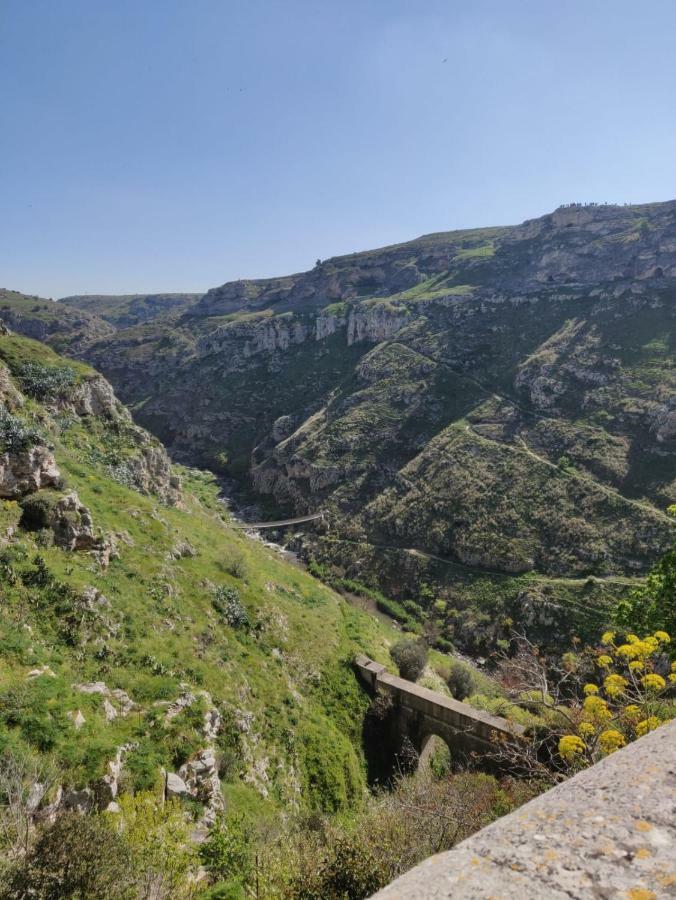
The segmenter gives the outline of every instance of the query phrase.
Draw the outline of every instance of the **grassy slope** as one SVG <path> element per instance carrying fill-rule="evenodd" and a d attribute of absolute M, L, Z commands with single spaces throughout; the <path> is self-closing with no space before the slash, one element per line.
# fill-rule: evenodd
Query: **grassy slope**
<path fill-rule="evenodd" d="M 89 555 L 36 545 L 36 535 L 19 530 L 2 548 L 0 624 L 0 744 L 20 744 L 52 756 L 64 770 L 64 783 L 78 786 L 103 774 L 117 747 L 130 740 L 139 745 L 128 757 L 128 777 L 137 788 L 157 782 L 160 764 L 174 771 L 200 744 L 200 717 L 181 713 L 168 730 L 162 726 L 163 710 L 153 703 L 173 700 L 187 687 L 207 690 L 228 724 L 220 740 L 224 751 L 240 742 L 238 761 L 229 776 L 241 798 L 247 778 L 274 803 L 316 805 L 331 809 L 356 800 L 363 786 L 359 725 L 366 700 L 347 664 L 357 647 L 384 660 L 394 631 L 352 607 L 326 587 L 273 552 L 228 528 L 213 480 L 207 474 L 185 469 L 183 508 L 169 508 L 112 480 L 105 461 L 111 445 L 123 450 L 119 430 L 103 420 L 53 413 L 31 400 L 19 414 L 36 422 L 54 445 L 57 462 L 67 484 L 91 510 L 96 527 L 121 535 L 120 556 L 103 572 Z M 92 585 L 111 601 L 104 617 L 120 627 L 115 635 L 95 621 L 64 629 L 64 610 L 55 611 L 47 588 L 30 582 L 38 553 L 54 578 L 78 591 Z M 74 690 L 73 683 L 98 680 L 126 691 L 139 706 L 131 715 L 106 723 L 101 698 Z M 235 630 L 223 623 L 211 602 L 215 585 L 236 587 L 246 607 L 253 627 Z M 26 360 L 59 365 L 63 362 L 42 344 L 14 337 L 0 339 L 0 353 L 15 371 Z M 20 511 L 17 501 L 0 502 L 0 535 L 17 528 Z M 196 551 L 193 557 L 170 559 L 172 548 L 186 540 Z M 87 722 L 77 733 L 67 713 L 80 709 Z M 28 671 L 46 665 L 56 674 L 27 680 Z M 235 724 L 251 717 L 243 732 Z"/>

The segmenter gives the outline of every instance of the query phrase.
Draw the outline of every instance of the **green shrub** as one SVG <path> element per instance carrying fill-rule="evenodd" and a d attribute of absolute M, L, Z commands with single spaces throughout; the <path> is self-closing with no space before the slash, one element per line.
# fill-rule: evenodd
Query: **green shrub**
<path fill-rule="evenodd" d="M 454 660 L 451 661 L 446 679 L 447 684 L 454 698 L 458 700 L 463 701 L 477 690 L 476 680 L 469 666 Z"/>
<path fill-rule="evenodd" d="M 44 443 L 44 439 L 39 431 L 5 410 L 0 410 L 0 451 L 14 453 L 25 451 L 36 445 Z"/>
<path fill-rule="evenodd" d="M 403 638 L 391 648 L 390 655 L 398 667 L 400 676 L 405 679 L 412 681 L 416 681 L 423 671 L 427 663 L 428 655 L 428 646 L 422 638 Z"/>
<path fill-rule="evenodd" d="M 199 849 L 200 859 L 214 881 L 239 881 L 242 885 L 249 879 L 253 866 L 253 853 L 250 832 L 240 814 L 219 819 L 212 827 L 206 839 Z"/>
<path fill-rule="evenodd" d="M 220 585 L 214 590 L 212 598 L 212 605 L 220 614 L 228 625 L 234 628 L 244 628 L 249 626 L 249 619 L 247 611 L 242 602 L 239 591 L 233 587 Z"/>
<path fill-rule="evenodd" d="M 25 363 L 19 369 L 17 375 L 24 393 L 38 400 L 43 400 L 67 395 L 69 388 L 77 381 L 77 374 L 74 369 L 66 366 L 53 367 L 43 365 L 39 363 Z"/>
<path fill-rule="evenodd" d="M 73 812 L 60 815 L 53 824 L 44 827 L 25 859 L 17 863 L 0 892 L 0 897 L 11 900 L 29 897 L 39 900 L 59 900 L 63 898 L 77 898 L 91 900 L 124 900 L 138 896 L 130 853 L 122 837 L 114 831 L 103 817 L 82 815 Z"/>
<path fill-rule="evenodd" d="M 21 500 L 20 505 L 21 511 L 21 517 L 19 521 L 19 526 L 28 531 L 41 531 L 48 528 L 52 522 L 56 500 L 53 495 L 45 493 L 29 495 Z"/>

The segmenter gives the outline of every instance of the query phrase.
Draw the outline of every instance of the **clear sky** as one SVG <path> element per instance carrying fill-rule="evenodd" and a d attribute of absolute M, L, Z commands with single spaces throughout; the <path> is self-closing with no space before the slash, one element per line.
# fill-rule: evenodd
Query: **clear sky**
<path fill-rule="evenodd" d="M 282 274 L 311 267 L 317 258 L 378 246 L 437 230 L 519 222 L 570 201 L 638 202 L 676 198 L 676 2 L 667 0 L 287 0 L 0 0 L 0 286 L 53 297 L 88 292 L 200 291 L 234 278 Z"/>

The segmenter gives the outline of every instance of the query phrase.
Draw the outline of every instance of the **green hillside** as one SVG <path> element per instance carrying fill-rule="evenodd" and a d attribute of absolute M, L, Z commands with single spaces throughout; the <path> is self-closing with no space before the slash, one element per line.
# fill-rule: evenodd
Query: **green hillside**
<path fill-rule="evenodd" d="M 385 660 L 393 632 L 275 553 L 231 528 L 212 475 L 195 470 L 170 468 L 162 447 L 133 424 L 103 380 L 88 367 L 64 359 L 27 338 L 0 336 L 0 387 L 4 409 L 0 423 L 0 488 L 5 499 L 0 502 L 0 751 L 35 754 L 52 763 L 65 796 L 85 787 L 91 792 L 77 803 L 100 806 L 115 798 L 104 779 L 121 747 L 123 759 L 120 790 L 161 789 L 162 769 L 173 772 L 208 747 L 216 754 L 223 791 L 236 803 L 267 802 L 272 808 L 337 810 L 358 803 L 365 786 L 360 723 L 367 702 L 349 666 L 357 648 Z M 28 467 L 43 486 L 28 493 L 9 476 Z M 59 513 L 60 500 L 77 492 L 77 505 Z M 53 452 L 58 478 L 47 459 Z M 73 534 L 80 549 L 71 549 Z"/>

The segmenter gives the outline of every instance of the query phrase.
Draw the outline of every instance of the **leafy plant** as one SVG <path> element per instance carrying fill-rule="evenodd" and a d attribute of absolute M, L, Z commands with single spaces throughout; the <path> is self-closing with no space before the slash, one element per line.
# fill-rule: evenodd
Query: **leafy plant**
<path fill-rule="evenodd" d="M 416 681 L 423 671 L 427 663 L 428 655 L 428 647 L 423 638 L 404 638 L 391 647 L 390 654 L 399 669 L 400 677 L 412 681 Z"/>
<path fill-rule="evenodd" d="M 39 900 L 58 900 L 66 897 L 96 900 L 129 900 L 138 896 L 135 885 L 135 875 L 130 852 L 126 843 L 102 816 L 84 816 L 72 811 L 58 815 L 53 824 L 45 826 L 25 858 L 17 863 L 10 872 L 4 887 L 0 889 L 0 897 L 11 900 L 29 897 Z"/>
<path fill-rule="evenodd" d="M 247 611 L 241 600 L 240 592 L 235 588 L 230 586 L 219 585 L 213 592 L 212 599 L 212 604 L 229 626 L 236 628 L 244 628 L 249 626 L 249 619 Z"/>
<path fill-rule="evenodd" d="M 35 428 L 27 424 L 4 409 L 0 409 L 0 450 L 6 452 L 21 452 L 27 450 L 36 445 L 44 443 L 44 439 L 41 433 Z"/>
<path fill-rule="evenodd" d="M 249 879 L 253 866 L 253 853 L 250 833 L 241 814 L 219 818 L 210 830 L 206 839 L 201 845 L 199 851 L 200 859 L 214 881 L 235 879 L 243 883 Z"/>
<path fill-rule="evenodd" d="M 67 366 L 52 367 L 35 362 L 28 362 L 21 365 L 17 374 L 24 393 L 36 399 L 41 400 L 65 396 L 70 388 L 77 380 L 77 374 L 74 369 Z"/>

